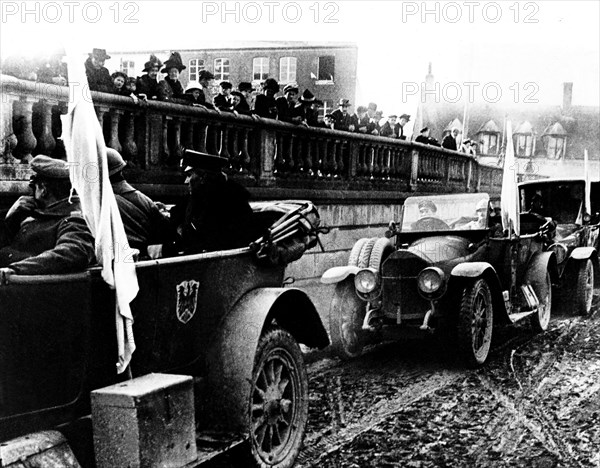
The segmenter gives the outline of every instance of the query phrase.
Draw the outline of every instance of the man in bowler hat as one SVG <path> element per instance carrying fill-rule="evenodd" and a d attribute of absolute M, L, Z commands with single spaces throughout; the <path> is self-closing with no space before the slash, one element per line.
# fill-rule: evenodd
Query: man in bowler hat
<path fill-rule="evenodd" d="M 21 275 L 35 275 L 69 273 L 81 271 L 95 262 L 94 247 L 94 239 L 81 212 L 79 198 L 71 192 L 71 185 L 69 177 L 69 168 L 66 162 L 43 155 L 38 155 L 31 160 L 31 167 L 33 174 L 30 179 L 31 195 L 20 197 L 7 212 L 0 231 L 0 276 L 3 284 L 14 273 Z"/>
<path fill-rule="evenodd" d="M 108 93 L 111 93 L 113 88 L 113 82 L 108 69 L 104 67 L 105 61 L 111 58 L 107 53 L 105 49 L 94 48 L 87 59 L 84 63 L 89 87 L 90 91 L 96 91 Z"/>

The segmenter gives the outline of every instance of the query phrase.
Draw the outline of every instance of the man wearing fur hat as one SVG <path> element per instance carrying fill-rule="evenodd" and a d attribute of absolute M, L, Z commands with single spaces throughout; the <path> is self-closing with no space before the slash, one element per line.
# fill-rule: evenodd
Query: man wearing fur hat
<path fill-rule="evenodd" d="M 137 93 L 141 98 L 143 94 L 148 99 L 157 99 L 158 95 L 158 84 L 157 77 L 162 64 L 162 63 L 153 53 L 145 64 L 143 71 L 145 74 L 138 78 L 137 83 Z"/>
<path fill-rule="evenodd" d="M 20 197 L 7 213 L 2 226 L 0 244 L 0 276 L 3 284 L 11 274 L 29 275 L 80 272 L 95 262 L 94 240 L 82 215 L 78 196 L 70 194 L 71 186 L 69 175 L 69 168 L 66 162 L 43 155 L 37 155 L 31 162 L 32 175 L 30 181 L 31 195 Z"/>
<path fill-rule="evenodd" d="M 175 103 L 185 104 L 186 100 L 184 96 L 184 90 L 179 78 L 180 72 L 187 68 L 183 64 L 180 54 L 177 52 L 172 52 L 170 58 L 165 62 L 164 67 L 160 72 L 168 75 L 163 80 L 158 83 L 158 87 L 157 96 L 159 101 L 167 101 Z"/>
<path fill-rule="evenodd" d="M 92 91 L 97 91 L 111 93 L 113 88 L 113 82 L 109 73 L 108 69 L 104 67 L 105 61 L 111 58 L 107 53 L 105 49 L 94 48 L 85 62 L 85 66 L 89 89 Z"/>

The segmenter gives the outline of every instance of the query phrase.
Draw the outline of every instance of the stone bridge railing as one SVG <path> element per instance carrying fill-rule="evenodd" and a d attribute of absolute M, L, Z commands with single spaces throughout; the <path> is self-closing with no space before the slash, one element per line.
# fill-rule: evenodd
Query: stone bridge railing
<path fill-rule="evenodd" d="M 155 101 L 134 103 L 131 98 L 89 91 L 103 129 L 107 145 L 121 152 L 129 164 L 127 178 L 144 186 L 151 195 L 166 197 L 183 193 L 182 177 L 177 165 L 184 147 L 228 157 L 230 161 L 230 173 L 262 198 L 300 198 L 340 200 L 360 203 L 368 200 L 401 199 L 410 192 L 443 192 L 482 191 L 497 194 L 501 191 L 501 168 L 480 165 L 473 157 L 439 148 L 381 137 L 299 126 L 257 117 L 220 113 L 202 108 Z M 26 163 L 35 155 L 41 153 L 60 157 L 61 114 L 66 112 L 69 95 L 69 87 L 24 81 L 0 74 L 2 96 L 0 106 L 0 179 L 6 190 L 17 192 L 24 188 L 28 173 Z"/>

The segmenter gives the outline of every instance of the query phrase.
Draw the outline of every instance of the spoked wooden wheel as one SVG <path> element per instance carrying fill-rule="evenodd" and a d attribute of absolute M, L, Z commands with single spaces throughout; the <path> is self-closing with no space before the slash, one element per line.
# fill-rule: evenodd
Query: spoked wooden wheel
<path fill-rule="evenodd" d="M 459 348 L 466 362 L 469 367 L 478 367 L 484 364 L 487 359 L 491 345 L 493 326 L 493 310 L 490 290 L 485 280 L 479 279 L 464 288 L 461 301 L 458 320 L 457 335 Z"/>
<path fill-rule="evenodd" d="M 250 402 L 250 437 L 252 454 L 257 466 L 264 468 L 268 467 L 285 468 L 292 467 L 300 450 L 307 420 L 308 408 L 308 382 L 302 356 L 297 343 L 287 331 L 277 328 L 273 328 L 266 331 L 261 338 L 258 346 L 253 374 L 252 391 Z"/>

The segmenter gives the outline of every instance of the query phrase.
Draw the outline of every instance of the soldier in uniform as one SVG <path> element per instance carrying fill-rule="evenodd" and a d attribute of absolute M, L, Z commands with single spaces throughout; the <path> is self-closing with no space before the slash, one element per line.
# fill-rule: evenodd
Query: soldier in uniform
<path fill-rule="evenodd" d="M 54 159 L 44 155 L 37 155 L 31 162 L 31 167 L 34 173 L 30 180 L 31 196 L 21 196 L 9 210 L 3 223 L 0 235 L 0 274 L 3 284 L 11 274 L 30 275 L 68 273 L 81 271 L 95 262 L 94 247 L 94 239 L 82 215 L 79 199 L 76 195 L 70 194 L 71 186 L 68 166 L 65 161 Z"/>
<path fill-rule="evenodd" d="M 176 228 L 179 235 L 177 250 L 189 254 L 219 250 L 247 247 L 253 239 L 254 233 L 252 226 L 252 210 L 249 203 L 250 194 L 244 187 L 228 179 L 223 170 L 228 164 L 228 159 L 190 150 L 186 150 L 182 161 L 187 177 L 186 181 L 189 185 L 190 196 L 181 224 Z M 179 215 L 173 212 L 172 217 L 176 223 Z"/>
<path fill-rule="evenodd" d="M 163 214 L 153 200 L 130 185 L 123 176 L 122 171 L 126 163 L 118 152 L 111 148 L 107 148 L 107 161 L 110 181 L 112 186 L 130 247 L 138 249 L 142 257 L 146 255 L 148 245 L 161 244 L 169 240 L 170 228 L 169 218 Z"/>

